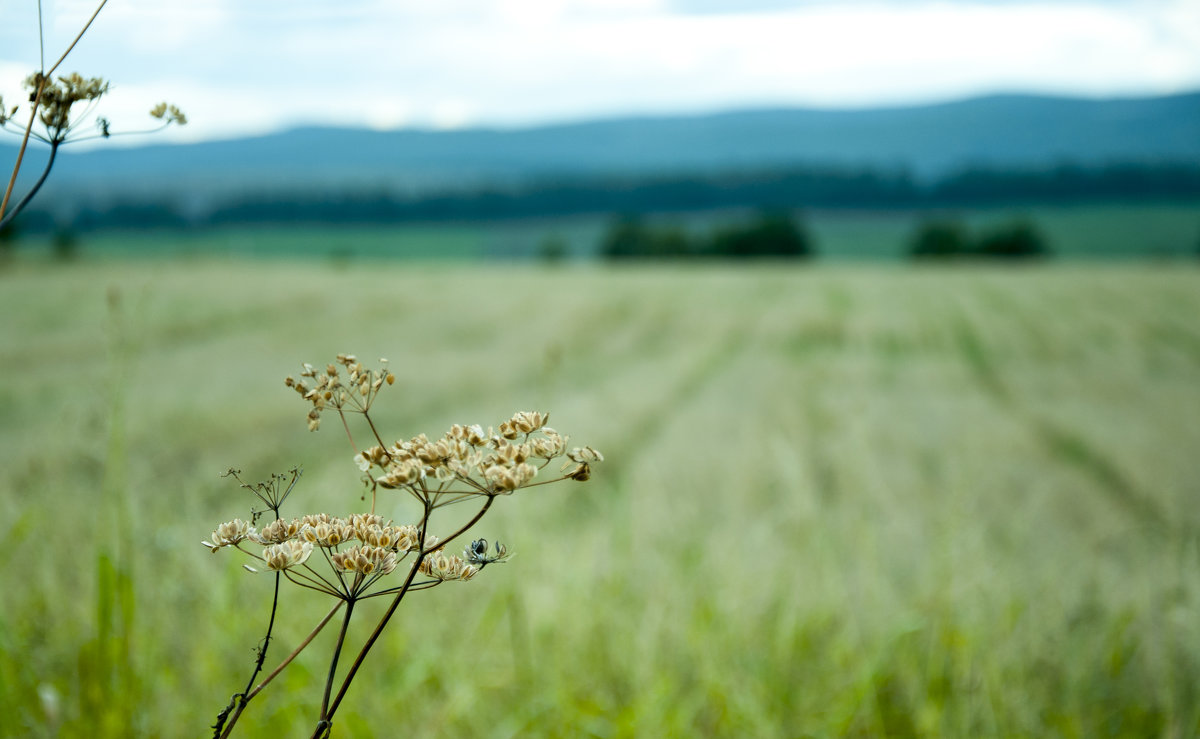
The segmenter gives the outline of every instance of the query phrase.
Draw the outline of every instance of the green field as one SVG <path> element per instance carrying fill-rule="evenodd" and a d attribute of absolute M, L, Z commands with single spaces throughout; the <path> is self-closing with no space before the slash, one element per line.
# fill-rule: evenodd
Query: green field
<path fill-rule="evenodd" d="M 497 424 L 518 409 L 549 410 L 554 426 L 607 455 L 590 483 L 533 489 L 501 501 L 476 530 L 518 552 L 511 563 L 407 599 L 338 712 L 334 737 L 685 736 L 1186 737 L 1200 732 L 1200 270 L 1192 264 L 1050 265 L 1038 268 L 762 265 L 745 269 L 455 266 L 358 259 L 333 268 L 325 262 L 83 259 L 66 265 L 23 259 L 0 271 L 4 380 L 0 387 L 0 530 L 7 545 L 0 603 L 0 736 L 199 737 L 245 678 L 268 611 L 271 580 L 199 545 L 219 522 L 247 514 L 253 501 L 220 473 L 233 465 L 254 480 L 302 464 L 306 472 L 284 513 L 361 509 L 353 450 L 335 424 L 307 433 L 304 406 L 281 382 L 305 361 L 323 365 L 339 350 L 389 359 L 400 381 L 376 406 L 385 438 L 440 433 L 453 422 Z M 313 730 L 332 629 L 249 708 L 234 736 L 307 736 Z M 328 607 L 320 595 L 289 588 L 274 654 L 285 655 Z M 397 496 L 382 508 L 400 522 L 416 516 Z M 366 620 L 348 638 L 359 643 L 370 630 Z"/>
<path fill-rule="evenodd" d="M 519 260 L 538 257 L 546 241 L 560 241 L 571 259 L 588 259 L 595 255 L 612 216 L 587 215 L 569 217 L 488 222 L 469 222 L 367 226 L 240 226 L 182 231 L 103 232 L 79 235 L 78 247 L 82 253 L 110 257 L 296 257 L 324 259 L 341 265 L 358 259 L 405 258 L 463 261 L 482 257 L 500 260 Z M 887 211 L 833 210 L 795 213 L 811 235 L 816 256 L 829 261 L 892 261 L 906 257 L 914 233 L 926 219 L 960 219 L 974 235 L 1017 220 L 1028 220 L 1042 233 L 1053 256 L 1070 259 L 1119 260 L 1154 258 L 1195 258 L 1200 255 L 1200 202 L 1056 206 L 1036 205 L 1025 208 L 1000 208 L 932 212 L 899 210 Z M 655 221 L 678 226 L 698 237 L 719 226 L 747 218 L 748 213 L 719 211 L 654 216 Z M 22 250 L 44 254 L 50 240 L 30 238 Z"/>

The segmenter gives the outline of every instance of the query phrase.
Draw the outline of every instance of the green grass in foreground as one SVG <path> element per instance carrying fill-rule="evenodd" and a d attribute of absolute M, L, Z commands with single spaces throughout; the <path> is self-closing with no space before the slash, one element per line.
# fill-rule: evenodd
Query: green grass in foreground
<path fill-rule="evenodd" d="M 519 408 L 550 410 L 553 423 L 608 456 L 588 485 L 530 490 L 501 502 L 477 530 L 519 552 L 470 583 L 413 595 L 367 662 L 339 714 L 334 736 L 1192 736 L 1200 731 L 1200 332 L 1200 272 L 1193 268 L 897 269 L 521 269 L 224 262 L 82 262 L 60 267 L 19 263 L 0 274 L 5 381 L 0 386 L 0 530 L 7 545 L 0 608 L 0 734 L 14 736 L 199 736 L 245 677 L 267 613 L 270 580 L 200 546 L 217 522 L 246 514 L 251 501 L 218 473 L 235 465 L 253 480 L 301 463 L 306 472 L 289 511 L 354 509 L 358 472 L 336 424 L 309 435 L 303 406 L 281 381 L 303 361 L 324 362 L 337 351 L 389 357 L 398 376 L 424 389 L 379 401 L 385 437 L 440 432 L 452 422 L 497 423 Z M 237 736 L 306 736 L 313 724 L 331 633 L 247 710 Z M 275 656 L 288 652 L 326 607 L 318 597 L 290 588 Z M 415 515 L 396 499 L 383 512 L 403 522 Z"/>

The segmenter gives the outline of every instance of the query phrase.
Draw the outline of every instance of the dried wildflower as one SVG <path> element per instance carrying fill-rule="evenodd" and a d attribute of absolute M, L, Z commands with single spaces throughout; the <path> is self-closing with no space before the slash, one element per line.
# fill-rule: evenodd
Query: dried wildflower
<path fill-rule="evenodd" d="M 530 449 L 524 444 L 510 444 L 506 442 L 499 442 L 497 449 L 481 461 L 485 464 L 489 465 L 514 466 L 524 463 L 528 459 Z"/>
<path fill-rule="evenodd" d="M 453 580 L 466 581 L 471 579 L 480 569 L 476 566 L 468 563 L 456 555 L 447 555 L 441 552 L 437 552 L 427 557 L 422 561 L 420 571 L 426 575 L 440 581 L 449 581 Z"/>
<path fill-rule="evenodd" d="M 77 73 L 59 77 L 56 81 L 38 72 L 27 77 L 23 84 L 30 93 L 30 102 L 38 98 L 38 92 L 40 88 L 40 110 L 39 119 L 50 133 L 53 140 L 62 141 L 70 127 L 70 115 L 72 107 L 79 102 L 90 102 L 98 99 L 108 92 L 109 84 L 101 78 L 85 78 Z"/>
<path fill-rule="evenodd" d="M 247 538 L 251 538 L 256 535 L 248 522 L 237 519 L 218 525 L 211 537 L 211 541 L 201 542 L 215 552 L 222 547 L 236 545 Z"/>
<path fill-rule="evenodd" d="M 329 521 L 324 521 L 303 525 L 299 532 L 299 537 L 303 540 L 324 548 L 330 548 L 335 547 L 344 542 L 355 538 L 355 528 L 343 519 L 333 519 Z"/>
<path fill-rule="evenodd" d="M 507 439 L 513 439 L 522 434 L 528 434 L 542 427 L 548 420 L 548 415 L 537 412 L 518 412 L 509 420 L 501 424 L 499 428 L 500 435 Z"/>
<path fill-rule="evenodd" d="M 300 531 L 301 523 L 295 519 L 288 521 L 280 519 L 267 525 L 255 534 L 253 530 L 249 536 L 255 542 L 263 545 L 278 544 L 296 537 Z"/>
<path fill-rule="evenodd" d="M 590 463 L 603 461 L 604 457 L 600 452 L 590 447 L 576 447 L 567 454 L 569 461 L 564 464 L 561 469 L 565 477 L 582 482 L 590 479 Z"/>
<path fill-rule="evenodd" d="M 537 473 L 536 467 L 527 463 L 511 466 L 493 465 L 484 470 L 484 477 L 492 489 L 498 492 L 512 492 L 529 483 Z"/>
<path fill-rule="evenodd" d="M 361 471 L 366 472 L 373 466 L 385 467 L 390 459 L 388 453 L 380 446 L 374 446 L 354 456 L 354 461 Z"/>
<path fill-rule="evenodd" d="M 387 548 L 374 546 L 362 546 L 351 548 L 343 552 L 334 553 L 331 557 L 331 561 L 336 569 L 342 572 L 353 572 L 365 575 L 375 574 L 386 575 L 395 570 L 397 561 L 395 552 Z"/>
<path fill-rule="evenodd" d="M 425 477 L 425 467 L 415 460 L 404 460 L 395 462 L 388 467 L 386 473 L 375 480 L 378 484 L 386 488 L 396 488 L 417 483 Z"/>
<path fill-rule="evenodd" d="M 176 106 L 165 102 L 161 102 L 150 110 L 151 117 L 161 120 L 166 124 L 186 125 L 187 119 L 184 113 Z"/>
<path fill-rule="evenodd" d="M 380 527 L 390 525 L 390 522 L 385 522 L 382 516 L 376 514 L 366 513 L 359 513 L 357 514 L 352 514 L 345 520 L 349 525 L 355 529 L 357 535 L 362 531 L 369 527 Z"/>
<path fill-rule="evenodd" d="M 340 412 L 348 411 L 366 413 L 379 390 L 395 382 L 395 377 L 386 367 L 387 359 L 380 359 L 385 368 L 377 370 L 367 370 L 354 355 L 338 354 L 335 363 L 328 364 L 324 372 L 318 372 L 311 364 L 303 363 L 300 381 L 290 376 L 285 379 L 285 385 L 293 389 L 313 406 L 307 416 L 310 432 L 319 429 L 321 412 L 327 407 L 332 407 Z M 313 383 L 311 387 L 305 379 Z"/>
<path fill-rule="evenodd" d="M 463 442 L 471 446 L 478 446 L 486 443 L 488 438 L 485 434 L 481 426 L 477 424 L 468 426 L 463 426 L 455 423 L 447 434 L 448 438 Z"/>
<path fill-rule="evenodd" d="M 567 454 L 568 458 L 578 463 L 582 463 L 599 462 L 604 460 L 603 455 L 598 451 L 590 447 L 576 447 Z"/>
<path fill-rule="evenodd" d="M 309 557 L 313 550 L 313 545 L 306 541 L 291 540 L 279 544 L 266 547 L 263 553 L 263 558 L 269 570 L 282 571 L 303 564 Z"/>
<path fill-rule="evenodd" d="M 531 439 L 528 444 L 530 456 L 538 457 L 549 460 L 561 456 L 565 453 L 567 439 L 558 434 L 553 428 L 545 427 L 540 430 L 542 435 Z"/>
<path fill-rule="evenodd" d="M 248 538 L 265 546 L 261 560 L 276 574 L 304 564 L 303 572 L 287 572 L 286 579 L 297 585 L 334 597 L 347 604 L 341 635 L 345 636 L 355 602 L 377 596 L 394 596 L 395 600 L 362 650 L 331 703 L 336 671 L 330 670 L 318 733 L 327 730 L 355 671 L 405 593 L 432 588 L 443 582 L 470 580 L 484 567 L 510 558 L 505 544 L 480 538 L 465 546 L 460 556 L 443 552 L 486 513 L 497 497 L 525 487 L 567 479 L 586 480 L 591 466 L 604 458 L 593 447 L 567 447 L 568 438 L 546 425 L 549 415 L 538 411 L 517 412 L 497 428 L 456 424 L 438 438 L 421 434 L 389 444 L 383 441 L 367 411 L 382 386 L 394 384 L 395 378 L 388 369 L 369 370 L 353 355 L 341 354 L 321 369 L 306 363 L 297 377 L 287 377 L 284 384 L 303 398 L 308 406 L 308 427 L 318 429 L 323 412 L 334 409 L 351 434 L 345 411 L 365 414 L 372 438 L 379 443 L 357 452 L 353 461 L 366 475 L 371 494 L 371 511 L 340 518 L 321 513 L 268 523 L 259 533 L 240 521 L 221 525 L 207 545 L 215 549 Z M 398 489 L 418 500 L 424 513 L 416 525 L 397 525 L 374 512 L 378 487 Z M 473 498 L 486 500 L 468 524 L 456 530 L 443 545 L 430 530 L 436 512 L 444 506 Z M 394 572 L 410 553 L 419 561 L 416 571 L 407 568 L 402 583 L 374 588 L 379 579 Z M 562 477 L 534 482 L 554 458 L 566 457 Z M 279 484 L 266 490 L 249 486 L 279 516 Z M 219 715 L 217 727 L 237 721 L 236 699 Z M 332 664 L 345 643 L 339 636 Z M 160 105 L 155 114 L 167 116 L 171 111 Z"/>

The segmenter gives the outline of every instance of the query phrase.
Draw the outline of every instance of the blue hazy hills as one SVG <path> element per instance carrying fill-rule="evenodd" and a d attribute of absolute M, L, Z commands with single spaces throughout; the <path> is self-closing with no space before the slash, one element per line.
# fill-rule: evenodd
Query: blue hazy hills
<path fill-rule="evenodd" d="M 1200 164 L 1200 92 L 1160 97 L 1093 99 L 1023 95 L 997 95 L 931 105 L 846 110 L 764 109 L 693 115 L 618 118 L 513 129 L 412 130 L 380 131 L 344 128 L 302 128 L 265 136 L 182 145 L 152 144 L 131 148 L 63 149 L 47 189 L 104 198 L 173 193 L 206 194 L 376 187 L 410 193 L 532 181 L 785 168 L 808 166 L 906 171 L 921 181 L 943 177 L 967 167 L 1032 168 L 1070 164 L 1100 166 L 1117 162 Z M 16 139 L 0 144 L 0 156 L 11 161 Z M 26 163 L 26 177 L 35 172 L 40 161 L 36 155 Z"/>

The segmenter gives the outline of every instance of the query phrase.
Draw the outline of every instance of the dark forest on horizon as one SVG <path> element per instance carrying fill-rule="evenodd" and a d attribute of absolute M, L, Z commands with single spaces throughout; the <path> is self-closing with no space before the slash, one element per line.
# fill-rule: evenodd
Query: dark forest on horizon
<path fill-rule="evenodd" d="M 82 233 L 116 229 L 176 229 L 233 225 L 310 224 L 369 224 L 503 220 L 591 214 L 642 214 L 742 209 L 846 208 L 911 210 L 932 208 L 1123 202 L 1189 202 L 1200 200 L 1200 164 L 1130 163 L 1091 167 L 1066 164 L 1040 169 L 969 168 L 925 184 L 904 171 L 844 168 L 801 168 L 646 176 L 573 178 L 407 196 L 381 187 L 339 188 L 325 192 L 276 190 L 241 194 L 199 206 L 172 196 L 85 203 L 61 202 L 28 211 L 20 218 L 19 231 L 32 236 L 67 228 Z"/>

